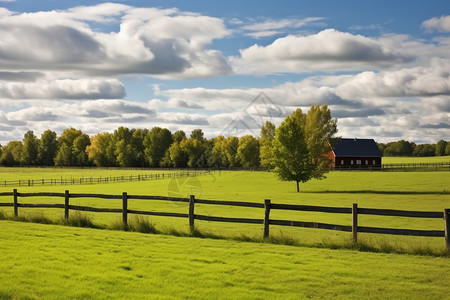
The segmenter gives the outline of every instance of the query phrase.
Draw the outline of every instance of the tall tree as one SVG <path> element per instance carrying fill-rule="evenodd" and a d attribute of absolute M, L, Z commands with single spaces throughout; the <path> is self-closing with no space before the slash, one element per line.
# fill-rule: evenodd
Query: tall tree
<path fill-rule="evenodd" d="M 73 128 L 63 130 L 61 135 L 58 139 L 58 150 L 55 159 L 55 165 L 60 166 L 78 166 L 87 160 L 87 157 L 85 152 L 86 148 L 82 149 L 85 144 L 84 141 L 89 141 L 89 137 L 83 134 L 81 130 Z M 76 140 L 76 146 L 74 143 Z"/>
<path fill-rule="evenodd" d="M 186 135 L 184 131 L 182 130 L 178 130 L 174 132 L 172 136 L 173 141 L 176 142 L 180 143 L 182 140 L 186 138 Z"/>
<path fill-rule="evenodd" d="M 55 157 L 58 149 L 57 138 L 57 133 L 51 130 L 47 130 L 42 133 L 38 149 L 38 158 L 39 164 L 46 166 L 53 166 Z"/>
<path fill-rule="evenodd" d="M 210 155 L 208 157 L 208 166 L 212 168 L 217 168 L 228 167 L 228 160 L 226 154 L 226 139 L 221 135 L 219 136 L 218 136 L 212 140 L 212 144 L 213 144 Z"/>
<path fill-rule="evenodd" d="M 248 168 L 258 167 L 260 162 L 259 151 L 260 153 L 260 149 L 259 143 L 257 139 L 251 135 L 247 135 L 239 138 L 239 145 L 237 151 L 237 156 L 240 161 L 242 166 Z"/>
<path fill-rule="evenodd" d="M 21 164 L 24 165 L 34 165 L 37 163 L 38 155 L 39 140 L 38 140 L 33 131 L 30 130 L 25 133 L 23 141 L 23 147 L 21 155 Z"/>
<path fill-rule="evenodd" d="M 273 146 L 272 144 L 275 137 L 275 132 L 276 128 L 274 124 L 270 121 L 266 121 L 266 123 L 262 126 L 260 134 L 260 141 L 259 139 L 260 147 L 260 162 L 262 167 L 269 168 L 273 167 L 272 157 L 273 159 L 272 150 Z"/>
<path fill-rule="evenodd" d="M 226 138 L 225 143 L 225 151 L 229 166 L 230 167 L 238 167 L 239 165 L 239 160 L 237 157 L 237 150 L 239 146 L 239 140 L 236 136 L 231 136 Z"/>
<path fill-rule="evenodd" d="M 447 142 L 443 140 L 440 140 L 436 145 L 436 150 L 435 155 L 438 156 L 445 156 L 445 151 L 447 144 Z"/>
<path fill-rule="evenodd" d="M 173 142 L 169 149 L 169 152 L 170 158 L 174 167 L 179 168 L 186 167 L 187 165 L 188 160 L 188 156 L 186 152 L 184 151 L 179 142 L 175 141 L 176 142 Z M 183 142 L 185 139 L 181 141 Z"/>
<path fill-rule="evenodd" d="M 0 163 L 1 165 L 10 166 L 18 165 L 20 164 L 22 149 L 23 151 L 23 143 L 20 141 L 12 141 L 2 148 L 2 153 L 0 159 Z"/>
<path fill-rule="evenodd" d="M 329 168 L 329 160 L 325 155 L 330 151 L 327 140 L 331 138 L 337 131 L 336 120 L 331 118 L 331 114 L 327 106 L 323 106 L 313 106 L 306 115 L 299 108 L 285 119 L 281 125 L 276 130 L 276 137 L 273 143 L 273 152 L 275 171 L 280 179 L 286 181 L 295 181 L 297 186 L 297 192 L 299 192 L 299 182 L 306 182 L 313 178 L 320 179 L 324 178 L 324 174 Z"/>
<path fill-rule="evenodd" d="M 106 132 L 100 133 L 91 137 L 90 142 L 90 146 L 87 147 L 86 150 L 89 159 L 95 166 L 100 167 L 108 167 L 115 166 L 116 159 L 112 145 L 113 143 L 113 134 Z"/>
<path fill-rule="evenodd" d="M 167 128 L 154 127 L 148 133 L 144 140 L 144 144 L 145 150 L 144 150 L 147 160 L 152 167 L 157 167 L 161 166 L 161 162 L 166 152 L 169 148 L 173 141 L 171 132 Z"/>
<path fill-rule="evenodd" d="M 307 114 L 302 117 L 296 116 L 301 120 L 305 120 L 305 134 L 308 150 L 313 161 L 314 168 L 313 171 L 313 178 L 320 179 L 324 178 L 324 173 L 328 171 L 332 161 L 327 154 L 332 150 L 329 142 L 337 132 L 337 119 L 333 119 L 331 116 L 331 112 L 327 105 L 315 105 L 310 108 Z"/>

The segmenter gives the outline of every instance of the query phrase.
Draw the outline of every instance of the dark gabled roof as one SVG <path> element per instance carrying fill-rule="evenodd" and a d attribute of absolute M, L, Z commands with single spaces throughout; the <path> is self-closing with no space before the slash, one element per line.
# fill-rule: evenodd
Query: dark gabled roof
<path fill-rule="evenodd" d="M 378 147 L 376 143 L 373 139 L 363 139 L 341 138 L 337 143 L 333 150 L 335 156 L 344 157 L 348 156 L 359 157 L 382 157 L 382 154 Z"/>

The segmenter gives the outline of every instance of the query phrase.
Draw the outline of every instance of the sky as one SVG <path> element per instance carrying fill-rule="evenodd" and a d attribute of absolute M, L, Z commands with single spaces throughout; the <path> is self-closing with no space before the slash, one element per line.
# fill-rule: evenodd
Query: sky
<path fill-rule="evenodd" d="M 328 105 L 334 118 L 338 120 L 338 137 L 372 138 L 384 143 L 403 139 L 418 143 L 435 143 L 440 140 L 450 140 L 450 1 L 344 1 L 249 1 L 245 0 L 211 1 L 98 1 L 0 0 L 0 143 L 4 145 L 13 140 L 22 140 L 25 132 L 32 130 L 38 137 L 47 129 L 55 130 L 59 136 L 64 129 L 73 127 L 91 135 L 102 132 L 112 132 L 120 126 L 151 129 L 156 126 L 189 132 L 197 128 L 203 129 L 206 137 L 252 134 L 258 136 L 262 123 L 269 121 L 279 125 L 287 115 L 299 107 L 305 112 L 313 105 Z"/>

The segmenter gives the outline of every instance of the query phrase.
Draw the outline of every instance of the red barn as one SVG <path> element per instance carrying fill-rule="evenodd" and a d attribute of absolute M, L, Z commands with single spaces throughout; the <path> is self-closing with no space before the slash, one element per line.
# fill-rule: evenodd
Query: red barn
<path fill-rule="evenodd" d="M 381 167 L 382 159 L 382 154 L 376 143 L 373 139 L 356 139 L 343 138 L 336 141 L 334 146 L 332 146 L 332 150 L 329 155 L 333 161 L 331 166 L 335 169 L 360 169 L 377 167 Z"/>

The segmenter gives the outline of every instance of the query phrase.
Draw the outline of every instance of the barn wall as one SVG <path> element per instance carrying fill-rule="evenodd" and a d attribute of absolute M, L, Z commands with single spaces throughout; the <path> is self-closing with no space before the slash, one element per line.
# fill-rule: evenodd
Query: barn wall
<path fill-rule="evenodd" d="M 335 167 L 346 166 L 356 166 L 354 167 L 361 166 L 381 166 L 381 157 L 341 157 L 337 156 L 334 160 L 334 165 Z M 343 160 L 343 165 L 342 163 Z M 352 163 L 353 160 L 353 165 Z"/>

